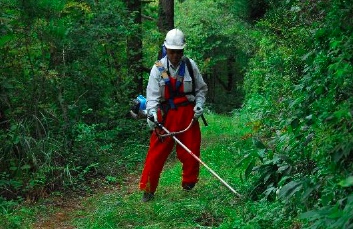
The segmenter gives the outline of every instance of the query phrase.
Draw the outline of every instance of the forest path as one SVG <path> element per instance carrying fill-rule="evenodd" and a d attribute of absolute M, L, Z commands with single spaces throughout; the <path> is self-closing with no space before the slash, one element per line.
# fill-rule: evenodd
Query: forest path
<path fill-rule="evenodd" d="M 73 221 L 78 218 L 83 217 L 90 211 L 94 210 L 94 206 L 85 203 L 89 203 L 89 199 L 94 199 L 98 196 L 107 195 L 107 194 L 117 192 L 122 190 L 121 187 L 123 186 L 127 187 L 127 194 L 135 192 L 139 181 L 139 176 L 136 174 L 127 175 L 127 176 L 123 182 L 118 184 L 105 184 L 99 187 L 95 187 L 94 193 L 89 195 L 81 196 L 72 196 L 54 197 L 50 197 L 43 201 L 42 205 L 49 209 L 48 210 L 45 215 L 43 214 L 37 216 L 36 222 L 32 225 L 32 229 L 73 229 L 78 227 L 73 225 Z M 123 191 L 126 192 L 126 189 Z"/>
<path fill-rule="evenodd" d="M 141 194 L 138 187 L 142 165 L 140 165 L 124 177 L 122 181 L 115 185 L 109 184 L 105 181 L 98 181 L 98 185 L 94 185 L 94 194 L 78 197 L 72 197 L 68 196 L 54 200 L 47 199 L 41 207 L 45 212 L 37 216 L 37 221 L 31 226 L 35 229 L 42 229 L 105 228 L 133 228 L 209 228 L 213 227 L 234 228 L 234 222 L 240 223 L 244 222 L 243 212 L 251 215 L 256 206 L 247 207 L 246 202 L 242 201 L 210 174 L 208 170 L 202 166 L 200 170 L 200 181 L 195 189 L 191 192 L 186 192 L 181 189 L 180 182 L 182 166 L 173 152 L 164 167 L 160 182 L 159 190 L 155 200 L 145 205 L 141 205 Z M 229 117 L 219 117 L 208 115 L 208 121 L 215 124 L 211 128 L 203 126 L 202 159 L 237 191 L 242 189 L 242 182 L 237 174 L 242 172 L 241 168 L 234 167 L 230 161 L 236 162 L 243 155 L 239 149 L 245 150 L 246 144 L 240 137 L 245 135 L 234 130 L 238 125 L 238 120 L 234 120 Z"/>

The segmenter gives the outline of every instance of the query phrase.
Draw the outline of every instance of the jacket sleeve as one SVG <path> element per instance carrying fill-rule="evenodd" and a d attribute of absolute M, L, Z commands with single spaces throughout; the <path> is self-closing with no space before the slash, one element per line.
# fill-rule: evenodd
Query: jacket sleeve
<path fill-rule="evenodd" d="M 161 93 L 162 87 L 161 88 L 159 84 L 160 84 L 160 73 L 157 67 L 154 65 L 151 70 L 147 86 L 146 95 L 146 109 L 148 114 L 151 109 L 157 109 L 157 107 L 160 101 L 161 101 L 162 91 Z"/>

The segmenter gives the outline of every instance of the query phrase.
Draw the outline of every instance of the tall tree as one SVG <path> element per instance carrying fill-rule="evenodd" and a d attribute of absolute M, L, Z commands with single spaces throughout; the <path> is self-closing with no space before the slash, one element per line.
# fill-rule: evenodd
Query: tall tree
<path fill-rule="evenodd" d="M 159 1 L 158 12 L 158 20 L 157 24 L 159 32 L 163 34 L 164 34 L 168 33 L 166 32 L 174 28 L 174 0 L 161 0 Z M 158 54 L 158 58 L 159 60 L 162 56 L 162 51 L 160 50 Z"/>
<path fill-rule="evenodd" d="M 161 33 L 165 33 L 170 30 L 174 28 L 174 0 L 160 0 L 159 3 L 159 11 L 158 24 L 158 28 Z"/>
<path fill-rule="evenodd" d="M 129 65 L 129 74 L 133 74 L 133 76 L 136 87 L 132 94 L 139 93 L 143 94 L 143 71 L 144 69 L 142 63 L 142 38 L 141 36 L 142 32 L 141 21 L 142 23 L 141 14 L 141 0 L 128 0 L 127 3 L 128 10 L 133 23 L 131 26 L 131 31 L 127 38 L 127 54 Z"/>

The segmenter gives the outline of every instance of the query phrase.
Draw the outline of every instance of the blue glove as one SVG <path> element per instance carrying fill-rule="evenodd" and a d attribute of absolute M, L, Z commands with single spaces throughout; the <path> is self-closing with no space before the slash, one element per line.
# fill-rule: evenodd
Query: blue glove
<path fill-rule="evenodd" d="M 149 110 L 147 118 L 147 123 L 149 127 L 151 130 L 155 129 L 156 125 L 157 126 L 155 122 L 157 122 L 158 121 L 157 116 L 157 111 L 154 109 L 150 109 L 152 110 Z M 149 119 L 152 115 L 154 122 Z"/>
<path fill-rule="evenodd" d="M 194 108 L 195 109 L 193 109 L 195 113 L 194 114 L 194 118 L 198 119 L 203 113 L 204 110 L 203 109 L 201 104 L 199 103 L 197 103 Z"/>

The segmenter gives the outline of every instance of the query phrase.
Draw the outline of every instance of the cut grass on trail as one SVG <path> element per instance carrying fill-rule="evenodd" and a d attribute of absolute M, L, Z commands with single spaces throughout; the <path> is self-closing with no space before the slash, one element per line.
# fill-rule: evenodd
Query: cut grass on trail
<path fill-rule="evenodd" d="M 90 198 L 85 204 L 87 209 L 91 209 L 85 216 L 75 220 L 74 224 L 79 228 L 201 228 L 210 228 L 214 227 L 235 228 L 234 223 L 242 220 L 243 202 L 226 187 L 205 168 L 201 166 L 200 180 L 196 187 L 190 192 L 183 191 L 181 187 L 181 165 L 175 158 L 175 152 L 167 163 L 161 176 L 160 183 L 153 201 L 146 203 L 141 202 L 142 193 L 138 189 L 138 179 L 121 187 L 120 191 Z M 236 166 L 242 151 L 239 147 L 244 146 L 244 142 L 239 139 L 245 133 L 237 133 L 239 123 L 233 118 L 208 115 L 209 127 L 202 127 L 203 138 L 201 155 L 203 161 L 238 192 L 241 185 L 240 176 L 241 171 Z M 139 177 L 139 170 L 135 175 Z"/>
<path fill-rule="evenodd" d="M 71 201 L 78 207 L 67 208 L 57 207 L 50 207 L 46 211 L 42 205 L 33 208 L 38 222 L 29 227 L 21 228 L 76 228 L 80 229 L 137 228 L 153 228 L 157 229 L 174 228 L 228 228 L 241 229 L 264 228 L 291 228 L 290 219 L 283 221 L 283 207 L 279 202 L 255 201 L 246 198 L 240 199 L 208 171 L 205 167 L 201 166 L 199 181 L 195 188 L 188 192 L 181 190 L 181 164 L 176 158 L 175 153 L 172 153 L 164 168 L 154 200 L 146 203 L 141 202 L 142 193 L 138 188 L 140 174 L 142 170 L 142 164 L 132 173 L 127 175 L 123 182 L 108 189 L 97 190 L 96 194 L 78 201 Z M 202 142 L 201 159 L 232 187 L 239 193 L 245 196 L 251 185 L 241 179 L 244 169 L 238 166 L 239 162 L 248 152 L 252 151 L 251 131 L 247 126 L 248 118 L 238 114 L 231 117 L 207 114 L 209 126 L 205 127 L 201 123 L 202 133 Z M 52 213 L 43 221 L 43 217 L 47 211 Z M 64 213 L 64 218 L 57 217 Z"/>

